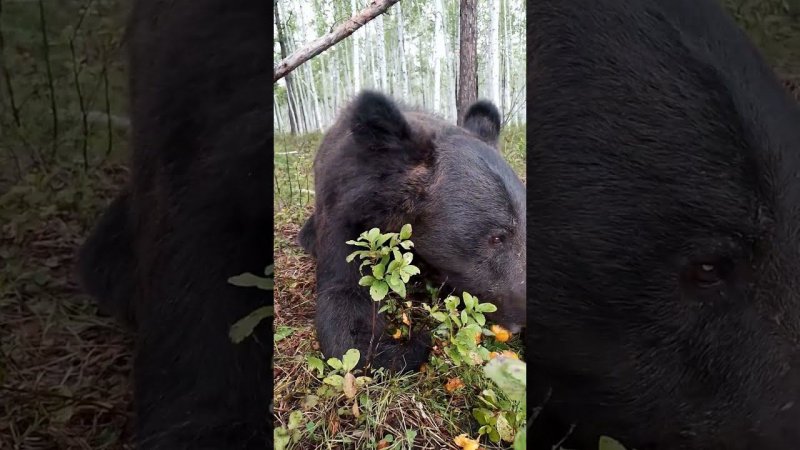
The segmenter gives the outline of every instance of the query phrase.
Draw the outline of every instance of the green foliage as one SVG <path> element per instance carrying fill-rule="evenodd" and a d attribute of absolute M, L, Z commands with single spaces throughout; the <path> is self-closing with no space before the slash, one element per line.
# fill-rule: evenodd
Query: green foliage
<path fill-rule="evenodd" d="M 263 320 L 273 315 L 273 306 L 265 306 L 257 309 L 252 312 L 232 325 L 229 332 L 230 339 L 235 343 L 239 343 L 252 334 L 256 326 Z"/>
<path fill-rule="evenodd" d="M 256 287 L 260 289 L 270 291 L 274 289 L 274 284 L 272 276 L 273 275 L 274 265 L 270 265 L 265 268 L 264 277 L 258 276 L 248 272 L 228 278 L 228 283 L 241 287 Z"/>
<path fill-rule="evenodd" d="M 289 420 L 287 426 L 274 427 L 274 446 L 275 450 L 284 450 L 290 442 L 299 442 L 301 438 L 301 432 L 300 428 L 304 420 L 303 415 L 301 411 L 292 411 L 289 416 Z"/>
<path fill-rule="evenodd" d="M 609 437 L 605 436 L 601 436 L 599 440 L 598 446 L 598 450 L 627 450 L 622 444 L 615 440 Z"/>
<path fill-rule="evenodd" d="M 356 377 L 353 372 L 360 359 L 360 351 L 357 349 L 349 349 L 341 359 L 333 357 L 324 362 L 315 356 L 311 355 L 306 355 L 307 366 L 309 371 L 316 372 L 316 377 L 320 379 L 324 384 L 317 392 L 317 396 L 324 397 L 329 397 L 343 394 L 349 399 L 354 399 L 356 390 L 363 387 L 371 381 L 371 377 L 361 376 Z"/>
<path fill-rule="evenodd" d="M 232 325 L 229 331 L 229 337 L 233 342 L 238 344 L 251 335 L 257 325 L 263 320 L 273 315 L 274 311 L 272 306 L 264 306 L 255 310 Z M 227 280 L 231 284 L 240 287 L 255 287 L 259 289 L 269 291 L 273 290 L 274 284 L 273 277 L 274 265 L 268 265 L 264 271 L 264 278 L 250 273 L 245 273 L 231 277 Z"/>
<path fill-rule="evenodd" d="M 274 333 L 274 342 L 278 342 L 284 339 L 292 334 L 296 329 L 292 327 L 284 326 L 278 326 Z"/>
<path fill-rule="evenodd" d="M 349 240 L 347 244 L 363 248 L 347 255 L 346 262 L 353 262 L 357 256 L 361 259 L 360 272 L 366 267 L 371 268 L 371 275 L 364 275 L 359 282 L 360 286 L 369 287 L 372 299 L 377 302 L 386 300 L 386 304 L 379 310 L 394 313 L 397 308 L 397 302 L 389 296 L 389 289 L 401 298 L 406 298 L 405 286 L 412 276 L 419 274 L 419 269 L 411 264 L 413 257 L 411 251 L 402 254 L 398 247 L 409 250 L 413 247 L 411 224 L 405 224 L 399 233 L 382 233 L 377 227 L 362 233 L 357 240 Z M 451 295 L 444 299 L 443 306 L 423 304 L 423 308 L 431 319 L 438 323 L 433 333 L 438 345 L 442 346 L 449 362 L 456 367 L 481 365 L 490 359 L 490 350 L 484 344 L 483 336 L 494 336 L 492 330 L 483 327 L 487 324 L 485 314 L 498 310 L 492 303 L 481 303 L 477 297 L 465 292 L 461 296 Z M 508 358 L 497 358 L 487 369 L 487 376 L 498 378 L 501 388 L 511 393 L 518 401 L 512 401 L 497 395 L 491 390 L 484 390 L 478 398 L 484 405 L 473 410 L 473 415 L 481 425 L 479 433 L 487 435 L 492 442 L 515 442 L 515 438 L 524 444 L 524 433 L 516 431 L 524 426 L 524 364 L 517 360 L 512 360 L 523 365 L 521 392 L 518 386 L 505 379 L 509 377 L 518 384 L 518 367 L 505 362 Z M 321 361 L 315 358 L 308 363 L 321 376 L 323 372 Z M 493 349 L 507 348 L 501 343 L 489 342 Z M 344 382 L 339 375 L 330 384 L 337 386 Z M 433 357 L 434 370 L 443 368 Z M 438 300 L 438 291 L 430 289 L 432 297 Z"/>
<path fill-rule="evenodd" d="M 445 352 L 449 359 L 455 366 L 459 366 L 463 363 L 470 365 L 479 365 L 488 360 L 490 355 L 490 350 L 480 343 L 481 335 L 490 336 L 494 335 L 491 330 L 484 328 L 486 321 L 484 314 L 494 312 L 498 309 L 492 303 L 480 303 L 477 297 L 473 296 L 467 292 L 463 292 L 463 309 L 459 307 L 462 305 L 462 299 L 454 295 L 448 296 L 444 301 L 444 310 L 440 310 L 438 305 L 431 306 L 423 303 L 423 307 L 439 325 L 433 330 L 433 334 L 445 342 Z"/>
<path fill-rule="evenodd" d="M 371 275 L 365 275 L 359 281 L 359 285 L 369 287 L 371 296 L 374 301 L 384 300 L 388 294 L 390 289 L 402 298 L 406 298 L 406 285 L 412 276 L 420 274 L 419 268 L 411 264 L 414 255 L 410 252 L 401 253 L 399 248 L 410 250 L 413 246 L 413 242 L 409 240 L 412 231 L 411 224 L 405 224 L 399 233 L 381 233 L 379 228 L 374 228 L 361 234 L 357 240 L 348 240 L 347 244 L 365 248 L 354 252 L 347 256 L 346 262 L 350 263 L 357 257 L 361 258 L 362 262 L 358 269 L 363 272 L 365 266 L 371 267 Z"/>
<path fill-rule="evenodd" d="M 526 364 L 516 359 L 500 356 L 491 360 L 484 368 L 485 375 L 495 383 L 508 398 L 508 401 L 497 397 L 493 390 L 484 390 L 479 398 L 485 406 L 473 409 L 473 415 L 480 424 L 479 434 L 486 434 L 492 442 L 496 443 L 501 440 L 509 443 L 513 442 L 515 450 L 525 448 L 526 380 Z"/>

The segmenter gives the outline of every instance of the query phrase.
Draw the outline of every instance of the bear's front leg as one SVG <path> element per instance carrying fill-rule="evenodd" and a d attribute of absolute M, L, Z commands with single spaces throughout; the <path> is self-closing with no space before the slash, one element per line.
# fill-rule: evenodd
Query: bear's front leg
<path fill-rule="evenodd" d="M 381 304 L 372 300 L 364 287 L 358 286 L 351 287 L 341 286 L 318 286 L 316 318 L 317 337 L 320 343 L 321 349 L 326 358 L 332 357 L 341 358 L 348 349 L 354 348 L 360 350 L 359 368 L 369 364 L 374 368 L 384 367 L 393 372 L 402 372 L 416 370 L 427 361 L 430 350 L 430 334 L 426 331 L 416 331 L 411 334 L 410 340 L 397 340 L 388 335 L 383 314 L 376 314 Z"/>

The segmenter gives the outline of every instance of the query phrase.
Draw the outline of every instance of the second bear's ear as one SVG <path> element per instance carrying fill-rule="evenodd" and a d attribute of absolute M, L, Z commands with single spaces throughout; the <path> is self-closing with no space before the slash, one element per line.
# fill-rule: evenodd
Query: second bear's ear
<path fill-rule="evenodd" d="M 471 105 L 464 116 L 463 127 L 464 128 L 476 134 L 481 140 L 494 147 L 497 146 L 501 124 L 500 113 L 494 104 L 487 100 L 479 100 Z"/>
<path fill-rule="evenodd" d="M 353 102 L 351 129 L 354 139 L 360 144 L 370 149 L 393 148 L 411 139 L 411 131 L 410 126 L 399 109 L 393 101 L 381 93 L 370 91 L 363 91 Z"/>

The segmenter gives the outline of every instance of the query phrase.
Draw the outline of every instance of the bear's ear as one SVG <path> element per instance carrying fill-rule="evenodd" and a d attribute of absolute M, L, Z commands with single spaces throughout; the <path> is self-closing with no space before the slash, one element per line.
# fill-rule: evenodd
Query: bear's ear
<path fill-rule="evenodd" d="M 500 113 L 494 104 L 487 100 L 479 100 L 471 105 L 467 110 L 464 117 L 463 126 L 466 129 L 474 133 L 482 140 L 493 147 L 497 146 L 501 124 Z"/>
<path fill-rule="evenodd" d="M 352 103 L 352 116 L 351 129 L 355 141 L 368 148 L 389 148 L 397 146 L 411 139 L 411 128 L 401 112 L 394 102 L 386 96 L 380 93 L 372 91 L 362 91 Z"/>

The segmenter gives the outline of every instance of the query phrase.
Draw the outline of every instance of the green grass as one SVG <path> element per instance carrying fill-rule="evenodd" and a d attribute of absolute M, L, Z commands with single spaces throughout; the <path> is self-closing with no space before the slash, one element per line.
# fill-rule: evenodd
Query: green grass
<path fill-rule="evenodd" d="M 478 405 L 477 397 L 484 388 L 496 388 L 483 376 L 481 367 L 453 368 L 441 373 L 424 372 L 384 378 L 376 381 L 358 394 L 364 398 L 360 403 L 360 418 L 354 416 L 343 396 L 319 398 L 311 402 L 322 384 L 306 363 L 306 355 L 320 356 L 314 330 L 314 263 L 295 243 L 297 233 L 313 207 L 313 158 L 321 139 L 321 134 L 295 136 L 277 135 L 275 141 L 275 273 L 276 331 L 290 333 L 276 342 L 274 363 L 275 385 L 274 408 L 277 426 L 287 425 L 291 411 L 302 411 L 301 441 L 288 447 L 298 449 L 320 449 L 333 448 L 372 449 L 377 447 L 379 441 L 391 435 L 393 442 L 386 448 L 397 449 L 411 448 L 409 437 L 414 434 L 414 449 L 456 448 L 452 439 L 463 432 L 475 438 L 478 429 L 471 416 L 471 408 Z M 510 127 L 501 134 L 501 150 L 505 158 L 523 179 L 525 175 L 525 127 Z M 459 377 L 467 386 L 450 394 L 444 387 L 449 378 Z M 510 346 L 519 352 L 522 345 L 515 336 Z M 483 449 L 504 448 L 490 443 L 482 443 Z"/>

